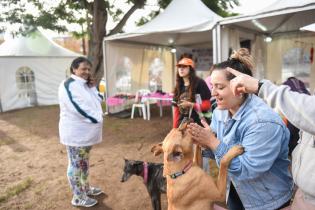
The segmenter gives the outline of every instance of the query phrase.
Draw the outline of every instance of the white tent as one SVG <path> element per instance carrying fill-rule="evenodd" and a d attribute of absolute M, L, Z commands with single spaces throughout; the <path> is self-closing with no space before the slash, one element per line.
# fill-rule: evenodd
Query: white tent
<path fill-rule="evenodd" d="M 274 35 L 282 33 L 294 32 L 298 31 L 300 27 L 310 23 L 314 23 L 315 12 L 314 14 L 315 4 L 315 0 L 278 0 L 269 6 L 263 9 L 253 13 L 232 17 L 220 21 L 220 25 L 224 25 L 229 26 L 233 25 L 233 27 L 245 30 L 249 31 L 247 32 L 261 33 L 269 35 Z"/>
<path fill-rule="evenodd" d="M 175 59 L 174 55 L 170 50 L 175 47 L 179 53 L 180 49 L 204 48 L 208 48 L 212 55 L 212 29 L 221 18 L 209 9 L 199 0 L 173 0 L 166 9 L 151 21 L 132 32 L 110 36 L 104 39 L 104 59 L 105 75 L 107 83 L 106 93 L 107 97 L 112 96 L 120 92 L 126 92 L 135 93 L 136 90 L 149 87 L 151 82 L 150 77 L 154 76 L 154 72 L 158 72 L 162 81 L 162 90 L 168 92 L 172 91 L 174 84 L 174 77 L 175 73 L 174 69 Z M 122 88 L 120 88 L 121 84 L 129 84 Z M 208 63 L 210 68 L 212 58 Z M 154 70 L 154 66 L 157 68 L 160 70 Z"/>
<path fill-rule="evenodd" d="M 215 27 L 216 33 L 220 34 L 216 43 L 216 48 L 223 49 L 217 58 L 217 62 L 227 59 L 229 55 L 230 49 L 236 49 L 240 47 L 240 42 L 245 42 L 250 43 L 250 47 L 255 58 L 256 62 L 256 76 L 269 79 L 277 83 L 282 83 L 285 78 L 291 74 L 291 76 L 300 75 L 309 75 L 306 82 L 310 84 L 310 87 L 315 86 L 315 81 L 314 64 L 310 64 L 305 58 L 309 57 L 310 48 L 314 42 L 314 33 L 303 31 L 298 30 L 303 26 L 314 23 L 315 17 L 315 0 L 279 0 L 269 6 L 256 12 L 233 17 L 226 18 L 219 21 L 220 27 Z M 295 58 L 291 54 L 296 54 Z"/>
<path fill-rule="evenodd" d="M 58 87 L 61 81 L 65 78 L 72 60 L 79 55 L 56 44 L 47 38 L 39 31 L 36 31 L 28 36 L 24 37 L 23 36 L 7 41 L 0 45 L 0 111 L 5 111 L 32 106 L 58 104 L 58 96 L 57 98 Z"/>
<path fill-rule="evenodd" d="M 120 40 L 125 41 L 159 45 L 161 46 L 180 45 L 202 44 L 207 43 L 211 40 L 211 34 L 209 31 L 214 27 L 218 20 L 223 19 L 207 7 L 199 0 L 173 0 L 166 9 L 151 21 L 132 32 L 107 37 L 105 40 Z"/>
<path fill-rule="evenodd" d="M 242 33 L 245 39 L 249 38 L 253 39 L 254 35 L 273 36 L 279 36 L 284 34 L 293 33 L 299 32 L 300 27 L 301 27 L 314 22 L 315 16 L 315 0 L 278 0 L 269 6 L 258 11 L 253 13 L 238 16 L 222 19 L 219 23 L 222 28 L 227 27 L 231 29 L 235 29 Z M 219 60 L 224 59 L 228 56 L 225 52 L 221 57 L 219 55 Z M 218 47 L 222 47 L 219 45 L 224 44 L 222 40 L 221 40 L 217 41 Z M 222 46 L 223 48 L 227 46 Z"/>

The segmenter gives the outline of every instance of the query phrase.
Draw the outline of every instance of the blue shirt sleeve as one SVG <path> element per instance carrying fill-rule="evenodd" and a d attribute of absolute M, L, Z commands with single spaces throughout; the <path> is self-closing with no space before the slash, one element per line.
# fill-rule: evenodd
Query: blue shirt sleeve
<path fill-rule="evenodd" d="M 245 130 L 241 140 L 242 145 L 245 149 L 245 152 L 241 155 L 233 159 L 231 163 L 229 168 L 229 172 L 236 176 L 234 177 L 239 180 L 253 179 L 259 176 L 263 173 L 267 171 L 271 168 L 279 154 L 281 150 L 282 144 L 288 143 L 283 141 L 286 137 L 286 131 L 284 127 L 276 123 L 265 122 L 263 123 L 256 123 Z M 221 142 L 214 153 L 218 163 L 221 159 L 227 152 L 229 147 L 221 141 Z"/>

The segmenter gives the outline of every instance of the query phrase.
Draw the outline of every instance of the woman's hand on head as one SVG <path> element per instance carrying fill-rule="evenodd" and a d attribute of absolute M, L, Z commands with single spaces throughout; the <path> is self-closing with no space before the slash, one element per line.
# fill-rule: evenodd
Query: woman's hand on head
<path fill-rule="evenodd" d="M 231 80 L 230 82 L 230 86 L 234 95 L 237 96 L 238 96 L 244 93 L 257 93 L 259 80 L 255 78 L 245 74 L 238 72 L 238 71 L 228 67 L 227 70 L 227 71 L 236 76 L 236 77 Z"/>
<path fill-rule="evenodd" d="M 201 123 L 202 123 L 204 127 L 199 126 L 197 123 L 192 123 L 188 125 L 188 131 L 192 137 L 195 143 L 205 148 L 209 148 L 214 150 L 220 142 L 217 140 L 210 127 L 207 123 L 206 121 L 202 120 Z"/>

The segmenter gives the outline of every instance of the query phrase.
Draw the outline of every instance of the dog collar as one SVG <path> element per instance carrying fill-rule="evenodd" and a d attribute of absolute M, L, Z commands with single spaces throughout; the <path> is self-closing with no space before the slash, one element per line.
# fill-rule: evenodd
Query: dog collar
<path fill-rule="evenodd" d="M 148 163 L 147 162 L 143 162 L 143 171 L 142 175 L 144 180 L 144 184 L 147 184 L 148 180 Z"/>
<path fill-rule="evenodd" d="M 186 173 L 192 166 L 192 161 L 189 161 L 183 169 L 183 170 L 179 172 L 175 172 L 175 173 L 168 175 L 171 177 L 169 178 L 175 179 L 180 176 Z"/>

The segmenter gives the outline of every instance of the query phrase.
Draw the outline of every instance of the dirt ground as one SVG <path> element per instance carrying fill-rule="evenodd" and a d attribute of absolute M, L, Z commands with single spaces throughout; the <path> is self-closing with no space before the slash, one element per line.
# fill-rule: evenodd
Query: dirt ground
<path fill-rule="evenodd" d="M 71 206 L 70 202 L 72 198 L 66 175 L 67 160 L 65 147 L 59 143 L 58 132 L 59 109 L 58 106 L 31 108 L 4 113 L 0 113 L 0 210 L 27 209 L 37 210 L 54 209 L 78 209 Z M 104 120 L 103 137 L 103 142 L 93 147 L 90 160 L 90 179 L 91 185 L 100 186 L 106 193 L 97 198 L 99 205 L 89 209 L 115 210 L 122 210 L 151 209 L 150 199 L 141 178 L 134 176 L 126 183 L 120 182 L 124 162 L 123 158 L 149 161 L 154 162 L 162 162 L 162 158 L 153 156 L 150 151 L 151 145 L 161 141 L 171 128 L 171 111 L 165 106 L 163 118 L 159 118 L 157 110 L 153 110 L 151 121 L 145 121 L 141 118 L 129 119 L 122 119 L 106 116 Z M 10 192 L 23 183 L 27 183 L 25 190 L 10 194 Z M 166 195 L 162 199 L 164 210 L 166 206 Z"/>
<path fill-rule="evenodd" d="M 67 160 L 65 147 L 59 143 L 58 130 L 59 110 L 58 106 L 30 108 L 0 114 L 0 210 L 30 209 L 35 210 L 57 209 L 64 210 L 77 208 L 71 206 L 70 202 L 72 197 L 66 176 Z M 151 120 L 147 122 L 141 118 L 129 119 L 121 119 L 116 117 L 106 116 L 104 120 L 103 135 L 103 142 L 93 147 L 90 159 L 90 183 L 103 189 L 105 194 L 98 197 L 99 205 L 88 209 L 117 210 L 138 210 L 151 209 L 150 198 L 140 177 L 132 176 L 128 182 L 122 183 L 120 181 L 123 171 L 124 158 L 157 162 L 162 162 L 162 157 L 154 157 L 149 150 L 153 144 L 162 141 L 172 127 L 171 110 L 165 106 L 163 117 L 158 116 L 158 109 L 153 109 Z M 167 205 L 165 194 L 162 198 L 163 210 Z"/>

